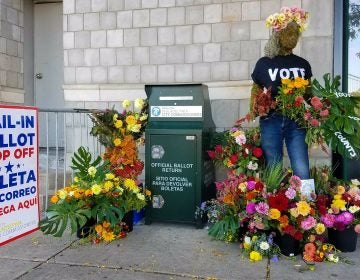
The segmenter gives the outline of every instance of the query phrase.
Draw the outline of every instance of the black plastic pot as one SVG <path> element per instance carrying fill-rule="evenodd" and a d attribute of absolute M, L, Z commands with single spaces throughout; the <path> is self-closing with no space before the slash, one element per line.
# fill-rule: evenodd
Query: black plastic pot
<path fill-rule="evenodd" d="M 357 240 L 357 234 L 354 230 L 354 226 L 349 228 L 344 229 L 346 230 L 341 231 L 330 228 L 328 230 L 328 238 L 329 243 L 333 244 L 337 249 L 343 252 L 352 252 L 356 250 Z"/>

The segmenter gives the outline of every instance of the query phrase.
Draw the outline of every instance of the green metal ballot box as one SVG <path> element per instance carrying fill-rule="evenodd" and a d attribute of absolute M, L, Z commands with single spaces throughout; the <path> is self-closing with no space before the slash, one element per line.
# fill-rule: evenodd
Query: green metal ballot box
<path fill-rule="evenodd" d="M 210 134 L 214 129 L 214 124 L 212 120 L 208 91 L 206 86 L 198 84 L 190 85 L 154 85 L 145 87 L 149 103 L 149 122 L 145 131 L 145 183 L 152 193 L 152 201 L 146 210 L 145 223 L 149 224 L 154 221 L 196 223 L 194 216 L 196 206 L 200 206 L 206 194 L 207 189 L 213 184 L 213 171 L 211 161 L 206 159 L 206 149 Z"/>

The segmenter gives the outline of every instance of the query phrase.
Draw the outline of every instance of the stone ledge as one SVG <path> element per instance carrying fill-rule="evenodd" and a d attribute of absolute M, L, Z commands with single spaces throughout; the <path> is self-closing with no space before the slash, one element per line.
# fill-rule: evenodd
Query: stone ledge
<path fill-rule="evenodd" d="M 97 84 L 93 85 L 89 84 L 84 84 L 80 85 L 63 85 L 65 101 L 102 101 L 106 102 L 117 101 L 121 101 L 125 99 L 134 100 L 137 98 L 146 98 L 145 88 L 145 84 Z M 243 81 L 212 82 L 203 83 L 208 86 L 209 92 L 209 96 L 211 100 L 217 100 L 221 99 L 226 100 L 234 100 L 249 99 L 251 89 L 252 81 L 248 80 Z"/>

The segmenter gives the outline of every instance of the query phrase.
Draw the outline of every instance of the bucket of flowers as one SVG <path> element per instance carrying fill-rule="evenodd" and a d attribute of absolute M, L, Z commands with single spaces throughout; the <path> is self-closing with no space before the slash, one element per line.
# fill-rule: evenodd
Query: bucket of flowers
<path fill-rule="evenodd" d="M 126 226 L 122 221 L 125 214 L 132 210 L 141 210 L 146 204 L 146 200 L 149 193 L 141 190 L 133 179 L 121 178 L 110 171 L 110 165 L 108 161 L 104 161 L 98 156 L 94 161 L 91 154 L 85 147 L 81 147 L 74 154 L 72 161 L 72 167 L 75 176 L 69 185 L 57 191 L 51 198 L 52 205 L 46 210 L 46 219 L 40 222 L 40 228 L 46 234 L 50 234 L 56 237 L 60 237 L 69 226 L 72 234 L 77 232 L 80 237 L 90 236 L 92 241 L 97 243 L 101 241 L 112 241 L 117 238 L 121 238 L 126 236 Z M 85 232 L 78 232 L 82 228 Z"/>
<path fill-rule="evenodd" d="M 351 252 L 356 250 L 357 236 L 360 232 L 360 190 L 359 186 L 360 184 L 358 180 L 353 180 L 349 186 L 344 186 L 340 185 L 335 187 L 330 200 L 326 201 L 327 211 L 322 213 L 321 220 L 328 229 L 329 243 L 332 243 L 338 250 L 345 252 Z"/>

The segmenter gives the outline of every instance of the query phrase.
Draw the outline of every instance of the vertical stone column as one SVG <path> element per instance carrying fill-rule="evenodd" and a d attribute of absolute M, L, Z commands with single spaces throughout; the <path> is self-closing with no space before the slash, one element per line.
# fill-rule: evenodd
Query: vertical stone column
<path fill-rule="evenodd" d="M 9 103 L 20 104 L 24 103 L 24 88 L 23 57 L 24 29 L 23 18 L 24 20 L 24 13 L 23 0 L 1 0 L 0 3 L 0 103 Z"/>

